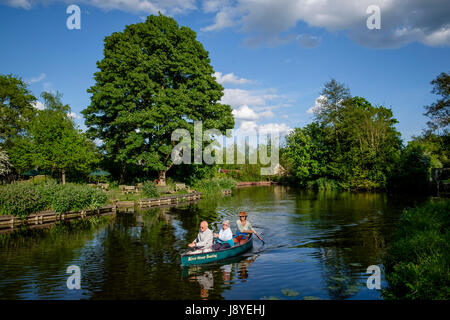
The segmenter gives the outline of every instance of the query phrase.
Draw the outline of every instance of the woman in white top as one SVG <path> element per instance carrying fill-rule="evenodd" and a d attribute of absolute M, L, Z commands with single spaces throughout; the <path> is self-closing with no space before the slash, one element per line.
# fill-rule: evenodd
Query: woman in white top
<path fill-rule="evenodd" d="M 225 249 L 230 247 L 234 244 L 233 241 L 233 237 L 232 232 L 230 228 L 230 224 L 228 220 L 225 220 L 222 225 L 222 229 L 220 230 L 219 234 L 215 233 L 213 237 L 217 238 L 217 243 L 213 245 L 212 249 L 216 250 L 218 250 Z"/>

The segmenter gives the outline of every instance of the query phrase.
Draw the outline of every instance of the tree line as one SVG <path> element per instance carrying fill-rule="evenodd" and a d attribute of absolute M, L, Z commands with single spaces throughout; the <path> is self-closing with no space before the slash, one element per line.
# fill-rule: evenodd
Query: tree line
<path fill-rule="evenodd" d="M 283 163 L 295 178 L 294 182 L 304 186 L 322 189 L 330 189 L 339 188 L 357 190 L 413 189 L 419 191 L 428 187 L 432 168 L 448 167 L 450 163 L 449 140 L 448 126 L 449 122 L 449 109 L 450 76 L 446 73 L 442 73 L 430 83 L 434 86 L 432 92 L 440 96 L 440 99 L 431 105 L 425 107 L 425 113 L 430 119 L 427 129 L 419 136 L 415 136 L 406 145 L 402 142 L 400 133 L 395 126 L 398 122 L 395 118 L 391 109 L 383 106 L 375 106 L 362 97 L 352 96 L 349 89 L 343 84 L 333 79 L 326 83 L 318 100 L 318 107 L 314 109 L 315 120 L 303 128 L 297 128 L 287 136 L 281 158 Z"/>
<path fill-rule="evenodd" d="M 203 121 L 203 130 L 216 129 L 223 134 L 235 124 L 231 107 L 220 102 L 224 89 L 215 79 L 208 53 L 190 28 L 179 26 L 175 20 L 161 15 L 149 16 L 145 22 L 129 25 L 121 32 L 116 32 L 105 38 L 104 57 L 97 63 L 98 71 L 94 74 L 95 84 L 87 90 L 91 95 L 91 102 L 82 112 L 88 129 L 84 133 L 77 127 L 70 115 L 70 106 L 63 103 L 61 94 L 45 92 L 41 94 L 44 108 L 36 108 L 37 99 L 29 90 L 26 83 L 18 76 L 0 74 L 0 177 L 14 179 L 33 169 L 58 175 L 64 184 L 67 174 L 71 180 L 86 180 L 88 172 L 100 167 L 112 173 L 112 179 L 120 183 L 159 179 L 164 185 L 167 171 L 172 179 L 194 183 L 200 179 L 214 177 L 220 168 L 216 165 L 172 165 L 171 152 L 177 141 L 170 140 L 174 129 L 185 129 L 193 135 L 195 121 Z M 423 188 L 429 181 L 432 168 L 449 167 L 449 73 L 442 73 L 432 81 L 433 92 L 441 98 L 426 108 L 426 114 L 429 118 L 428 129 L 405 145 L 395 126 L 398 122 L 390 108 L 374 105 L 364 98 L 351 95 L 349 88 L 333 79 L 324 84 L 313 122 L 302 128 L 297 128 L 287 136 L 280 155 L 281 163 L 291 175 L 289 182 L 312 188 L 370 190 L 393 188 Z M 236 176 L 252 180 L 258 179 L 260 165 L 246 164 L 223 166 Z"/>

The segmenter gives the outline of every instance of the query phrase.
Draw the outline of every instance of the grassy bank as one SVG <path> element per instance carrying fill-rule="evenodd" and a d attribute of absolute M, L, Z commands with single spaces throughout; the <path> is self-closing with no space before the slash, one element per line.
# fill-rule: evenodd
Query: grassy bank
<path fill-rule="evenodd" d="M 386 276 L 390 287 L 382 292 L 386 299 L 421 299 L 444 300 L 450 300 L 450 199 L 438 201 L 431 201 L 421 206 L 411 209 L 405 210 L 400 220 L 391 245 L 388 249 L 388 253 L 386 261 Z"/>
<path fill-rule="evenodd" d="M 106 193 L 101 190 L 86 185 L 70 184 L 62 185 L 52 181 L 36 184 L 28 182 L 21 182 L 9 184 L 0 187 L 0 215 L 13 215 L 21 218 L 25 218 L 30 214 L 47 210 L 51 210 L 57 213 L 62 213 L 70 211 L 76 211 L 88 209 L 97 209 L 107 204 L 108 200 Z"/>
<path fill-rule="evenodd" d="M 194 184 L 194 189 L 198 191 L 203 193 L 206 197 L 223 195 L 222 192 L 229 189 L 234 189 L 236 186 L 236 181 L 230 178 L 214 178 L 208 179 L 200 180 Z"/>

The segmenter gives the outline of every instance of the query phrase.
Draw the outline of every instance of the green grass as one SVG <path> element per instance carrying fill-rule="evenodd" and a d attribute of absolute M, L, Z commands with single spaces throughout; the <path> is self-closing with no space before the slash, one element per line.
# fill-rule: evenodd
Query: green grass
<path fill-rule="evenodd" d="M 232 189 L 236 187 L 236 181 L 230 178 L 214 178 L 210 179 L 206 179 L 198 181 L 194 186 L 194 189 L 202 193 L 206 196 L 216 196 L 221 195 L 224 190 Z"/>
<path fill-rule="evenodd" d="M 405 210 L 400 220 L 391 245 L 388 249 L 388 254 L 386 260 L 386 277 L 389 283 L 389 288 L 383 290 L 383 294 L 386 299 L 411 299 L 444 300 L 450 299 L 450 199 L 431 201 L 416 208 Z"/>

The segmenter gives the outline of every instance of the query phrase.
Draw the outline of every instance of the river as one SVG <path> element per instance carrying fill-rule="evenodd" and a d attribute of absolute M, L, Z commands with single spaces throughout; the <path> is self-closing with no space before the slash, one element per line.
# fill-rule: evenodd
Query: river
<path fill-rule="evenodd" d="M 36 231 L 30 236 L 10 236 L 0 244 L 0 299 L 255 299 L 383 299 L 380 290 L 367 288 L 366 282 L 369 276 L 366 272 L 368 266 L 376 265 L 381 267 L 381 288 L 386 287 L 382 263 L 390 237 L 395 229 L 395 224 L 404 208 L 423 202 L 425 198 L 395 197 L 382 193 L 315 192 L 280 186 L 238 188 L 231 195 L 217 200 L 205 200 L 175 207 L 140 210 L 133 213 L 120 213 L 99 225 L 86 230 Z M 195 238 L 201 221 L 206 219 L 216 233 L 224 219 L 230 220 L 232 231 L 236 229 L 236 220 L 240 211 L 246 211 L 255 230 L 263 237 L 265 244 L 255 238 L 252 250 L 229 261 L 208 266 L 180 268 L 179 256 Z M 68 289 L 66 282 L 70 275 L 66 269 L 72 265 L 80 267 L 81 289 Z"/>

